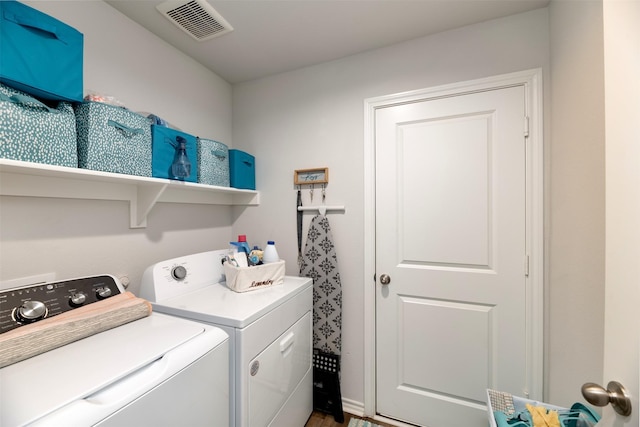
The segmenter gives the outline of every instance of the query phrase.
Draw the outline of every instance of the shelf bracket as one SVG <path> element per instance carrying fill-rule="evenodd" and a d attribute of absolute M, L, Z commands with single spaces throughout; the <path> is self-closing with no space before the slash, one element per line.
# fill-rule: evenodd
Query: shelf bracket
<path fill-rule="evenodd" d="M 145 228 L 147 225 L 147 217 L 151 210 L 167 187 L 170 183 L 162 183 L 157 185 L 138 185 L 134 196 L 130 202 L 130 228 Z"/>

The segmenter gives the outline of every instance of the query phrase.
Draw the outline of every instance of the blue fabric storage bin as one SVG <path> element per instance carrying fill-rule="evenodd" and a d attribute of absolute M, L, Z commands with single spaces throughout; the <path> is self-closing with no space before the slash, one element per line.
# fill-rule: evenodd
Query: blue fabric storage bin
<path fill-rule="evenodd" d="M 78 168 L 76 121 L 72 104 L 67 102 L 58 102 L 56 107 L 50 107 L 31 97 L 26 93 L 9 87 L 0 83 L 0 158 Z"/>
<path fill-rule="evenodd" d="M 234 149 L 230 149 L 229 152 L 230 174 L 230 181 L 231 187 L 242 189 L 256 190 L 255 179 L 255 160 L 254 156 L 242 151 Z"/>
<path fill-rule="evenodd" d="M 186 140 L 186 153 L 191 165 L 191 169 L 189 177 L 180 180 L 192 182 L 197 182 L 198 172 L 198 158 L 197 141 L 195 136 L 170 128 L 158 125 L 151 125 L 152 135 L 152 176 L 157 178 L 176 179 L 171 172 L 171 167 L 175 158 L 178 146 L 177 137 L 180 136 Z"/>
<path fill-rule="evenodd" d="M 198 138 L 198 182 L 204 184 L 229 187 L 230 183 L 229 166 L 229 158 L 228 147 L 224 144 L 220 142 L 208 139 Z"/>
<path fill-rule="evenodd" d="M 42 99 L 72 101 L 81 101 L 83 97 L 83 34 L 58 20 L 33 8 L 13 0 L 0 1 L 0 82 Z"/>
<path fill-rule="evenodd" d="M 124 108 L 97 102 L 86 102 L 75 106 L 76 122 L 78 138 L 78 167 L 100 171 L 150 177 L 152 156 L 151 123 L 148 118 Z"/>

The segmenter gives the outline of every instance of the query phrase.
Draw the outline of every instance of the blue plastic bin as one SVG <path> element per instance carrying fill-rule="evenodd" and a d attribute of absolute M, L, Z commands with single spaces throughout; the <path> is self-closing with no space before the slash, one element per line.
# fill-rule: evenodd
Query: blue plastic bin
<path fill-rule="evenodd" d="M 76 102 L 83 101 L 83 34 L 66 24 L 42 12 L 16 1 L 0 1 L 0 82 L 41 99 Z"/>
<path fill-rule="evenodd" d="M 177 137 L 180 136 L 186 140 L 186 153 L 191 165 L 190 175 L 182 180 L 190 182 L 197 182 L 198 174 L 198 158 L 197 141 L 195 136 L 170 128 L 158 125 L 151 125 L 152 141 L 152 176 L 157 178 L 176 179 L 171 172 L 171 167 L 173 163 L 178 145 Z"/>
<path fill-rule="evenodd" d="M 235 149 L 229 149 L 229 156 L 230 178 L 231 187 L 242 189 L 256 190 L 255 179 L 255 160 L 254 156 L 242 151 Z"/>

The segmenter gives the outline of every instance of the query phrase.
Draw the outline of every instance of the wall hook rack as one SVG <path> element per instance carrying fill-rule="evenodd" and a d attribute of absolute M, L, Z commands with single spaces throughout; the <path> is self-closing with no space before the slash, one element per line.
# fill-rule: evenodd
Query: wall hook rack
<path fill-rule="evenodd" d="M 346 209 L 344 205 L 312 205 L 310 206 L 299 206 L 297 211 L 318 211 L 320 214 L 325 215 L 327 211 L 339 211 L 346 212 Z"/>
<path fill-rule="evenodd" d="M 294 171 L 294 184 L 298 186 L 307 185 L 324 184 L 328 184 L 329 180 L 329 173 L 328 168 L 314 168 L 312 169 L 302 169 Z"/>
<path fill-rule="evenodd" d="M 296 209 L 300 212 L 305 211 L 318 211 L 320 214 L 325 215 L 327 211 L 340 211 L 345 212 L 346 210 L 345 206 L 341 205 L 324 205 L 326 194 L 325 190 L 329 180 L 329 172 L 328 168 L 315 168 L 311 169 L 300 169 L 294 171 L 294 183 L 297 187 L 299 192 L 303 185 L 309 186 L 310 190 L 310 198 L 313 203 L 313 191 L 316 185 L 320 185 L 322 193 L 322 205 L 315 205 L 303 206 L 299 205 Z"/>

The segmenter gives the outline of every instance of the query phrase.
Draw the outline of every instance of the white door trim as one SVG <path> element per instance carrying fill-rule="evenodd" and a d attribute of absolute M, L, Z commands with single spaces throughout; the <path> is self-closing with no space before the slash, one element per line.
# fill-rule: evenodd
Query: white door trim
<path fill-rule="evenodd" d="M 376 374 L 375 285 L 375 139 L 375 109 L 426 99 L 442 97 L 512 86 L 525 85 L 525 109 L 528 119 L 526 195 L 527 205 L 526 235 L 529 258 L 529 274 L 527 278 L 527 350 L 531 357 L 527 363 L 529 390 L 522 393 L 536 400 L 543 400 L 543 370 L 544 348 L 543 342 L 544 294 L 544 215 L 543 196 L 544 192 L 542 78 L 542 69 L 534 69 L 519 72 L 413 91 L 366 99 L 364 103 L 364 294 L 364 414 L 372 418 L 376 413 Z"/>

